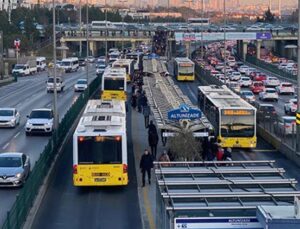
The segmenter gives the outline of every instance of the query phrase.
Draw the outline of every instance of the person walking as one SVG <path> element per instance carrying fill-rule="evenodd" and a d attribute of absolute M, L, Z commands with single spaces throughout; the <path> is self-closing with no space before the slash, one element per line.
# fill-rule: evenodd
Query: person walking
<path fill-rule="evenodd" d="M 159 138 L 157 132 L 150 132 L 148 136 L 148 140 L 150 148 L 151 148 L 151 154 L 152 154 L 154 159 L 156 160 L 157 151 L 157 147 Z"/>
<path fill-rule="evenodd" d="M 151 183 L 151 170 L 153 167 L 153 161 L 152 156 L 147 149 L 145 149 L 140 161 L 140 167 L 142 174 L 142 187 L 146 186 L 145 185 L 145 178 L 147 172 L 148 177 L 148 181 L 150 185 Z"/>
<path fill-rule="evenodd" d="M 151 120 L 149 125 L 147 126 L 148 130 L 148 135 L 153 132 L 156 132 L 157 134 L 157 130 L 155 125 L 154 124 L 152 120 Z"/>
<path fill-rule="evenodd" d="M 132 94 L 131 101 L 131 105 L 134 110 L 136 109 L 137 103 L 137 99 L 136 94 Z"/>
<path fill-rule="evenodd" d="M 139 93 L 137 97 L 137 102 L 138 112 L 141 113 L 142 111 L 142 106 L 143 94 L 141 93 Z"/>
<path fill-rule="evenodd" d="M 143 112 L 145 125 L 145 128 L 147 128 L 149 124 L 150 109 L 150 107 L 147 102 L 146 104 L 143 108 Z"/>

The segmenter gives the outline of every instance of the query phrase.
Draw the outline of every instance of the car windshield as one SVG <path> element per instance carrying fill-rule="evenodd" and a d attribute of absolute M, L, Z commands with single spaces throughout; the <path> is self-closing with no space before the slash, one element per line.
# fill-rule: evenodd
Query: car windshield
<path fill-rule="evenodd" d="M 282 84 L 282 87 L 292 87 L 292 84 Z"/>
<path fill-rule="evenodd" d="M 61 66 L 71 66 L 71 62 L 65 61 L 63 61 L 59 64 L 61 64 Z"/>
<path fill-rule="evenodd" d="M 15 167 L 21 167 L 22 163 L 22 162 L 20 157 L 0 157 L 0 169 L 1 167 L 3 168 L 8 167 L 6 168 Z"/>
<path fill-rule="evenodd" d="M 54 82 L 54 78 L 48 78 L 48 83 L 53 83 Z M 60 81 L 60 79 L 58 78 L 56 78 L 56 82 L 59 83 Z"/>
<path fill-rule="evenodd" d="M 52 113 L 51 111 L 35 110 L 37 111 L 32 111 L 29 117 L 31 119 L 51 119 L 52 117 Z"/>
<path fill-rule="evenodd" d="M 13 110 L 0 110 L 0 116 L 13 116 Z"/>
<path fill-rule="evenodd" d="M 87 81 L 85 80 L 79 80 L 78 79 L 77 84 L 87 84 Z"/>
<path fill-rule="evenodd" d="M 269 111 L 270 112 L 275 111 L 275 108 L 272 106 L 261 106 L 260 110 L 265 111 Z"/>
<path fill-rule="evenodd" d="M 274 90 L 266 90 L 267 93 L 276 93 L 276 91 Z"/>
<path fill-rule="evenodd" d="M 247 96 L 253 96 L 253 93 L 249 91 L 245 91 L 241 93 L 244 95 Z"/>
<path fill-rule="evenodd" d="M 24 66 L 22 65 L 15 65 L 14 69 L 23 69 Z"/>

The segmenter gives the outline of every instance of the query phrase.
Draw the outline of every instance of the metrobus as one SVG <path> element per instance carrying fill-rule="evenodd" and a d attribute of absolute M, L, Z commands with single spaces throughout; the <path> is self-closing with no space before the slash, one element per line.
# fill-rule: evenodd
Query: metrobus
<path fill-rule="evenodd" d="M 256 130 L 256 109 L 224 85 L 222 86 L 208 85 L 210 86 L 198 86 L 198 103 L 199 107 L 209 120 L 214 127 L 216 137 L 220 140 L 222 147 L 241 148 L 255 148 L 257 143 Z"/>
<path fill-rule="evenodd" d="M 195 26 L 209 26 L 210 24 L 210 19 L 208 18 L 188 18 L 188 24 Z"/>
<path fill-rule="evenodd" d="M 134 71 L 134 63 L 132 59 L 120 59 L 116 60 L 116 61 L 112 63 L 112 67 L 117 68 L 125 68 L 126 70 L 126 78 L 127 82 L 130 82 L 132 77 L 133 77 Z"/>
<path fill-rule="evenodd" d="M 111 67 L 113 68 L 106 68 L 102 76 L 101 93 L 101 99 L 114 99 L 123 100 L 125 101 L 127 97 L 126 92 L 127 88 L 126 77 L 126 72 L 125 68 L 117 68 Z"/>
<path fill-rule="evenodd" d="M 134 64 L 134 71 L 139 71 L 141 68 L 143 57 L 143 53 L 141 52 L 130 52 L 132 53 L 127 53 L 125 58 L 128 59 L 129 59 L 133 60 Z"/>
<path fill-rule="evenodd" d="M 124 186 L 128 184 L 128 173 L 127 169 L 128 165 L 127 158 L 127 145 L 126 122 L 126 110 L 124 101 L 116 100 L 89 100 L 83 114 L 73 135 L 73 182 L 74 186 Z"/>
<path fill-rule="evenodd" d="M 92 21 L 91 24 L 91 29 L 97 30 L 106 29 L 116 29 L 116 28 L 113 24 L 113 23 L 109 21 L 105 21 L 106 20 L 102 21 Z"/>
<path fill-rule="evenodd" d="M 174 63 L 174 74 L 175 78 L 179 81 L 194 81 L 195 77 L 195 65 L 193 61 L 186 57 L 176 57 Z"/>

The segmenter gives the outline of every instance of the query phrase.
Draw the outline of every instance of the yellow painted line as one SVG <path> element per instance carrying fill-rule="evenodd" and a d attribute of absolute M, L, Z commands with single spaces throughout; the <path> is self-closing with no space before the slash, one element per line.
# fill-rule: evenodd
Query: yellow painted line
<path fill-rule="evenodd" d="M 154 229 L 156 228 L 154 218 L 151 209 L 151 205 L 149 199 L 148 191 L 148 187 L 144 186 L 146 187 L 142 188 L 143 192 L 143 197 L 144 205 L 149 224 L 150 229 Z M 134 141 L 133 143 L 134 155 L 136 164 L 137 163 L 139 163 L 139 157 L 138 152 L 142 152 L 143 153 L 141 150 L 140 144 L 134 144 Z M 135 115 L 135 119 L 137 119 L 137 115 L 140 115 L 138 114 L 133 114 Z M 132 132 L 133 130 L 133 117 L 132 119 Z M 138 122 L 138 120 L 134 120 L 136 121 L 137 124 Z M 134 111 L 132 110 L 132 112 L 136 112 Z M 141 153 L 140 158 L 142 155 Z M 139 135 L 138 135 L 139 137 L 141 136 Z M 137 177 L 138 179 L 138 174 Z"/>
<path fill-rule="evenodd" d="M 143 193 L 144 203 L 148 219 L 149 223 L 150 229 L 155 229 L 155 225 L 153 216 L 152 214 L 151 207 L 148 196 L 148 188 L 144 187 L 143 189 Z"/>

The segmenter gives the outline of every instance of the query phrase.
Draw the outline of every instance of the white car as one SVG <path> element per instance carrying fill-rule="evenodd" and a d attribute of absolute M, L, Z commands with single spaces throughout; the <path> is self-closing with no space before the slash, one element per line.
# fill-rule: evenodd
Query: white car
<path fill-rule="evenodd" d="M 283 83 L 279 83 L 281 84 L 277 86 L 276 89 L 279 94 L 293 94 L 295 93 L 295 89 L 292 83 L 286 82 L 281 82 Z"/>
<path fill-rule="evenodd" d="M 241 89 L 241 88 L 238 82 L 234 81 L 229 81 L 231 82 L 228 82 L 227 86 L 233 91 L 237 93 L 240 93 Z"/>
<path fill-rule="evenodd" d="M 32 134 L 33 133 L 46 133 L 51 134 L 53 130 L 53 122 L 54 117 L 53 112 L 51 109 L 46 108 L 42 108 L 40 109 L 36 109 L 32 110 L 29 116 L 27 116 L 27 121 L 25 125 L 25 131 L 27 136 Z"/>
<path fill-rule="evenodd" d="M 279 82 L 278 78 L 274 77 L 269 77 L 271 76 L 267 77 L 267 79 L 263 81 L 264 85 L 264 86 L 269 87 L 276 87 L 280 85 L 280 80 Z"/>
<path fill-rule="evenodd" d="M 238 70 L 241 74 L 245 74 L 246 72 L 249 68 L 248 66 L 244 65 L 243 65 L 239 67 Z"/>
<path fill-rule="evenodd" d="M 273 88 L 266 88 L 261 92 L 259 94 L 259 99 L 262 100 L 273 100 L 277 102 L 278 100 L 278 96 L 279 98 L 277 91 Z"/>
<path fill-rule="evenodd" d="M 241 73 L 239 72 L 232 72 L 230 76 L 229 76 L 232 81 L 239 81 L 241 78 Z"/>
<path fill-rule="evenodd" d="M 284 110 L 285 114 L 295 114 L 297 110 L 297 99 L 293 98 L 295 99 L 291 99 L 286 103 L 284 105 Z"/>
<path fill-rule="evenodd" d="M 246 101 L 250 103 L 254 103 L 255 101 L 255 96 L 252 91 L 246 90 L 248 91 L 241 91 L 240 94 L 241 98 L 242 98 Z"/>
<path fill-rule="evenodd" d="M 281 63 L 278 65 L 278 69 L 282 69 L 281 70 L 286 68 L 287 67 L 287 63 Z"/>
<path fill-rule="evenodd" d="M 60 77 L 56 77 L 56 88 L 57 92 L 63 92 L 65 85 L 64 81 Z M 54 90 L 54 78 L 52 77 L 48 77 L 47 82 L 46 80 L 47 88 L 47 93 L 55 91 Z"/>
<path fill-rule="evenodd" d="M 75 85 L 74 84 L 74 88 L 75 92 L 83 91 L 87 89 L 88 85 L 87 83 L 87 79 L 78 79 Z"/>
<path fill-rule="evenodd" d="M 20 123 L 20 115 L 18 111 L 14 108 L 0 108 L 0 127 L 14 127 Z"/>
<path fill-rule="evenodd" d="M 245 72 L 245 73 L 248 77 L 252 71 L 253 72 L 257 70 L 254 68 L 248 68 Z"/>
<path fill-rule="evenodd" d="M 241 77 L 241 79 L 239 81 L 240 86 L 243 87 L 248 87 L 252 85 L 252 79 L 251 81 L 250 77 Z"/>
<path fill-rule="evenodd" d="M 99 75 L 103 74 L 105 70 L 106 67 L 108 67 L 104 64 L 99 64 L 96 68 L 96 74 Z"/>

